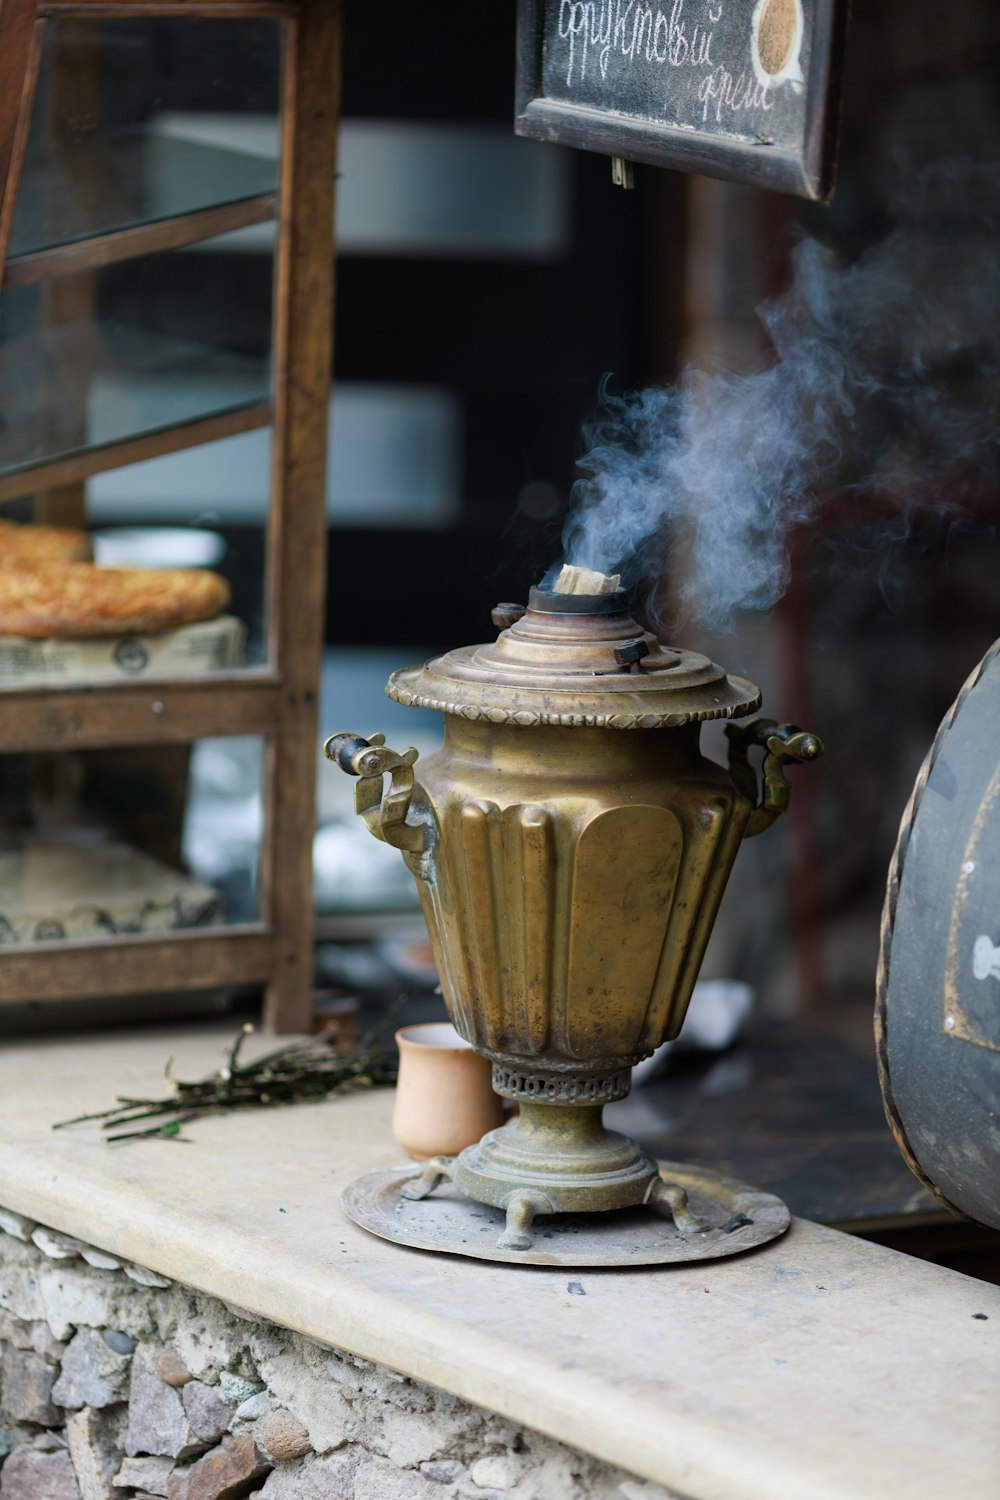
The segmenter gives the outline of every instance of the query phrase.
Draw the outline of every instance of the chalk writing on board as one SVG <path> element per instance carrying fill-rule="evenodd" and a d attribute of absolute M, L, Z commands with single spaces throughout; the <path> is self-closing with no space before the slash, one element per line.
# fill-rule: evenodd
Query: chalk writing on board
<path fill-rule="evenodd" d="M 689 0 L 665 0 L 656 6 L 635 0 L 546 0 L 543 75 L 546 96 L 695 129 L 713 122 L 755 135 L 780 100 L 782 115 L 794 132 L 801 123 L 806 35 L 801 0 Z"/>
<path fill-rule="evenodd" d="M 833 190 L 837 117 L 848 0 L 519 0 L 515 127 L 518 134 L 596 152 L 615 158 L 614 181 L 626 180 L 622 162 L 641 162 L 705 173 L 821 200 Z"/>

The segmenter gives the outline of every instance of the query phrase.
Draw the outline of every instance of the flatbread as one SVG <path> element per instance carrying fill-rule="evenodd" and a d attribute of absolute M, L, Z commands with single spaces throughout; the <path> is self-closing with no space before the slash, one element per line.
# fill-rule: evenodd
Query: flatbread
<path fill-rule="evenodd" d="M 106 637 L 160 632 L 217 616 L 229 602 L 230 592 L 224 578 L 206 569 L 122 569 L 98 567 L 84 562 L 27 563 L 0 553 L 0 634 L 42 638 Z"/>
<path fill-rule="evenodd" d="M 23 525 L 0 519 L 0 562 L 12 558 L 35 561 L 85 561 L 93 557 L 89 537 L 81 529 L 28 524 Z"/>

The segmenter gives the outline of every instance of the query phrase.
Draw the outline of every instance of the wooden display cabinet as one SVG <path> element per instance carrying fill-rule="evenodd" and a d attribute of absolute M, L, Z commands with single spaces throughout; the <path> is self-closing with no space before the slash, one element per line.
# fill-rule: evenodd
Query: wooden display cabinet
<path fill-rule="evenodd" d="M 266 744 L 257 920 L 239 925 L 89 941 L 29 942 L 0 948 L 0 1003 L 264 983 L 266 1023 L 278 1032 L 306 1028 L 309 1023 L 313 944 L 312 848 L 325 573 L 325 472 L 332 334 L 333 202 L 339 97 L 341 8 L 338 0 L 0 0 L 0 273 L 4 295 L 35 287 L 41 332 L 0 346 L 0 512 L 53 521 L 84 519 L 83 485 L 93 475 L 261 427 L 272 427 L 270 496 L 264 581 L 265 635 L 262 664 L 194 677 L 0 690 L 0 754 L 45 753 L 131 746 L 186 747 L 205 737 L 260 735 Z M 93 144 L 102 131 L 101 28 L 140 18 L 201 28 L 269 20 L 276 26 L 281 151 L 275 181 L 258 180 L 253 157 L 206 148 L 160 173 L 157 193 L 144 193 L 133 155 L 151 147 L 108 135 L 107 146 L 63 155 L 60 168 L 72 174 L 73 222 L 61 222 L 67 194 L 49 181 L 44 212 L 30 212 L 41 170 L 28 156 L 37 110 L 60 113 Z M 276 222 L 270 352 L 255 381 L 238 360 L 239 396 L 163 414 L 130 402 L 94 436 L 82 417 L 86 379 L 95 344 L 124 389 L 145 357 L 143 342 L 100 326 L 97 287 L 105 268 L 142 256 L 161 255 L 270 219 Z M 36 359 L 59 377 L 60 396 L 27 443 L 17 420 L 2 422 L 5 399 L 16 416 Z M 69 62 L 39 90 L 39 76 L 56 27 L 72 42 Z M 228 353 L 188 347 L 194 373 L 227 364 Z"/>

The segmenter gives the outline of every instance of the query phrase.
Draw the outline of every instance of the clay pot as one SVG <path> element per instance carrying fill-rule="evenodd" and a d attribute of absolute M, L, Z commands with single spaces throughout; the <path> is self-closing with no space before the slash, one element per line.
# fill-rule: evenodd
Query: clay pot
<path fill-rule="evenodd" d="M 399 1070 L 392 1124 L 394 1140 L 414 1159 L 423 1160 L 436 1155 L 453 1156 L 505 1121 L 504 1103 L 491 1087 L 492 1063 L 476 1053 L 449 1023 L 430 1023 L 403 1028 L 396 1033 L 399 1055 Z"/>

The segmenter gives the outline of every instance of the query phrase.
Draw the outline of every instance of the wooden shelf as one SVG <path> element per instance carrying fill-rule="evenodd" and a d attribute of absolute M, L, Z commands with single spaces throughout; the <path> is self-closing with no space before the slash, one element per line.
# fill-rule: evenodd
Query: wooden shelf
<path fill-rule="evenodd" d="M 8 253 L 6 285 L 11 287 L 70 271 L 192 243 L 276 216 L 279 166 L 275 160 L 136 127 L 103 133 L 51 136 L 29 150 L 24 163 Z"/>
<path fill-rule="evenodd" d="M 272 733 L 284 706 L 285 696 L 280 678 L 266 670 L 248 669 L 244 672 L 218 673 L 195 679 L 130 682 L 96 687 L 34 687 L 0 692 L 0 745 L 4 754 L 40 750 L 63 750 L 160 743 L 190 743 L 201 738 Z"/>
<path fill-rule="evenodd" d="M 224 19 L 271 18 L 295 18 L 301 9 L 302 0 L 37 0 L 37 13 L 40 18 L 55 18 L 118 19 L 125 13 L 134 16 L 161 18 L 170 17 L 201 19 L 208 17 Z"/>
<path fill-rule="evenodd" d="M 0 990 L 0 1004 L 71 998 L 86 999 L 172 989 L 210 988 L 217 985 L 259 982 L 269 977 L 274 967 L 275 937 L 267 926 L 255 924 L 248 926 L 173 932 L 168 935 L 124 936 L 101 942 L 59 942 L 12 945 L 3 949 L 3 984 Z"/>
<path fill-rule="evenodd" d="M 269 193 L 231 204 L 205 209 L 160 222 L 122 229 L 85 239 L 24 254 L 9 261 L 4 279 L 7 290 L 35 284 L 60 275 L 96 269 L 143 255 L 178 249 L 241 228 L 272 220 L 276 215 L 277 199 L 275 194 Z"/>
<path fill-rule="evenodd" d="M 62 486 L 75 484 L 97 474 L 271 425 L 274 412 L 270 403 L 264 402 L 243 409 L 203 418 L 175 427 L 42 463 L 7 476 L 0 475 L 0 503 Z"/>

